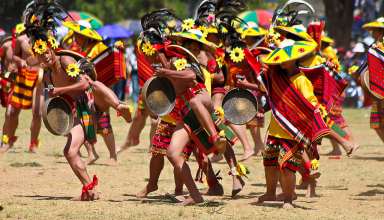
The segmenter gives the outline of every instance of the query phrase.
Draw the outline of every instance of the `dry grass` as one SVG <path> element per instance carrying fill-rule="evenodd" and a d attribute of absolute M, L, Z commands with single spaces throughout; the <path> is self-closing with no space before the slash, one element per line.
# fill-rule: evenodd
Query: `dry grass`
<path fill-rule="evenodd" d="M 229 197 L 231 189 L 231 180 L 227 175 L 223 176 L 223 182 L 225 190 L 225 196 L 220 198 L 205 198 L 212 201 L 203 206 L 185 207 L 178 207 L 163 195 L 168 192 L 172 193 L 174 185 L 171 165 L 167 162 L 160 179 L 158 192 L 152 194 L 148 199 L 138 200 L 133 195 L 145 186 L 147 180 L 149 156 L 147 152 L 148 142 L 148 126 L 142 135 L 142 144 L 138 147 L 130 149 L 119 157 L 119 167 L 109 167 L 105 165 L 108 155 L 101 140 L 96 146 L 102 158 L 94 165 L 88 167 L 89 174 L 97 174 L 100 178 L 100 190 L 102 194 L 102 200 L 95 202 L 72 202 L 68 200 L 72 197 L 80 194 L 80 185 L 62 155 L 62 149 L 66 138 L 51 136 L 44 127 L 41 137 L 43 144 L 37 155 L 26 153 L 29 137 L 30 112 L 24 112 L 21 116 L 20 128 L 17 132 L 19 139 L 14 149 L 0 158 L 0 219 L 79 219 L 83 220 L 130 219 L 174 219 L 178 218 L 189 219 L 260 219 L 377 219 L 384 218 L 384 205 L 383 144 L 368 126 L 369 110 L 346 110 L 346 116 L 357 140 L 361 144 L 361 148 L 352 159 L 344 158 L 340 160 L 331 160 L 323 155 L 320 168 L 323 174 L 319 182 L 318 193 L 320 197 L 309 199 L 304 197 L 304 191 L 298 190 L 299 199 L 294 203 L 299 207 L 289 211 L 280 209 L 280 203 L 273 203 L 262 206 L 251 206 L 251 202 L 265 191 L 264 171 L 260 157 L 255 157 L 246 163 L 250 168 L 252 172 L 244 190 L 237 199 L 233 200 Z M 127 126 L 120 120 L 113 118 L 116 137 L 118 144 L 122 142 L 128 130 Z M 222 170 L 222 174 L 226 173 L 228 169 L 225 164 L 215 164 L 214 168 Z M 329 142 L 325 140 L 321 152 L 326 152 L 330 150 Z M 196 169 L 196 163 L 191 161 L 193 173 Z M 236 152 L 241 153 L 241 147 L 236 145 Z M 205 190 L 207 186 L 200 184 L 200 189 Z"/>

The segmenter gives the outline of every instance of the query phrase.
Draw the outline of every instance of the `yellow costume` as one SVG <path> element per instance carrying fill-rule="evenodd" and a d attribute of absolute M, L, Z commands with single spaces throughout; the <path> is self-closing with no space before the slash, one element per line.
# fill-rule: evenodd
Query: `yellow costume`
<path fill-rule="evenodd" d="M 295 75 L 295 76 L 290 77 L 290 81 L 292 82 L 294 86 L 311 104 L 315 106 L 318 104 L 318 100 L 314 94 L 314 90 L 312 84 L 309 80 L 305 75 L 304 73 L 300 72 L 300 73 Z M 271 120 L 269 128 L 269 135 L 277 138 L 281 138 L 285 139 L 294 140 L 277 122 L 273 115 L 272 117 L 271 115 Z"/>

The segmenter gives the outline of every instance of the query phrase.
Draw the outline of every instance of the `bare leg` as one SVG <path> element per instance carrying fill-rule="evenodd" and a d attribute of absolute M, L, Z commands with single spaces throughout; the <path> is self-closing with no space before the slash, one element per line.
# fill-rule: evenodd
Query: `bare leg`
<path fill-rule="evenodd" d="M 19 115 L 21 110 L 13 107 L 14 106 L 9 105 L 7 108 L 6 114 L 5 115 L 5 119 L 3 127 L 3 135 L 7 135 L 9 139 L 10 138 L 13 137 L 17 128 L 19 120 Z M 3 153 L 9 150 L 10 146 L 11 148 L 13 143 L 8 142 L 10 143 L 2 143 L 0 150 L 0 153 Z"/>
<path fill-rule="evenodd" d="M 148 194 L 157 190 L 158 189 L 158 185 L 157 185 L 159 177 L 164 166 L 164 156 L 162 155 L 152 155 L 150 162 L 149 171 L 150 173 L 149 177 L 149 181 L 145 188 L 136 194 L 136 197 L 141 198 L 145 198 Z"/>
<path fill-rule="evenodd" d="M 279 178 L 279 168 L 277 167 L 271 166 L 267 166 L 265 167 L 266 187 L 267 189 L 265 194 L 261 196 L 257 199 L 256 204 L 260 204 L 264 202 L 265 201 L 275 201 L 276 199 L 276 189 Z"/>
<path fill-rule="evenodd" d="M 40 131 L 41 129 L 41 119 L 42 121 L 41 114 L 41 110 L 44 100 L 44 98 L 42 94 L 42 86 L 41 84 L 36 86 L 33 103 L 32 104 L 32 120 L 30 129 L 31 135 L 31 137 L 29 149 L 30 152 L 35 153 L 39 144 L 39 139 L 38 141 Z"/>
<path fill-rule="evenodd" d="M 179 173 L 190 194 L 190 197 L 180 204 L 182 205 L 189 205 L 203 202 L 203 199 L 192 177 L 190 169 L 184 158 L 182 153 L 183 149 L 187 144 L 190 141 L 188 133 L 187 133 L 180 123 L 176 128 L 174 133 L 173 133 L 171 142 L 169 147 L 167 151 L 167 155 L 170 161 L 174 167 L 174 171 Z"/>
<path fill-rule="evenodd" d="M 377 128 L 379 129 L 374 129 L 378 135 L 379 137 L 382 141 L 383 143 L 384 141 L 384 130 L 381 128 Z"/>
<path fill-rule="evenodd" d="M 284 195 L 284 201 L 283 208 L 289 209 L 290 208 L 294 208 L 292 204 L 295 187 L 295 182 L 296 180 L 295 173 L 287 169 L 282 169 L 281 171 L 280 169 L 281 177 L 281 182 L 282 188 Z"/>
<path fill-rule="evenodd" d="M 249 140 L 247 136 L 247 132 L 246 127 L 245 125 L 239 125 L 229 124 L 230 127 L 234 132 L 239 139 L 242 144 L 244 149 L 244 153 L 242 158 L 239 160 L 242 161 L 249 159 L 255 152 L 250 144 Z"/>
<path fill-rule="evenodd" d="M 96 151 L 94 145 L 89 143 L 90 142 L 85 141 L 84 144 L 84 145 L 86 148 L 88 154 L 88 158 L 86 163 L 89 165 L 94 164 L 99 158 L 99 156 Z"/>
<path fill-rule="evenodd" d="M 229 144 L 227 144 L 225 154 L 224 152 L 224 156 L 230 169 L 233 170 L 237 168 L 237 163 L 234 151 L 233 150 L 231 145 Z M 239 192 L 241 192 L 245 184 L 246 183 L 242 180 L 241 176 L 235 175 L 232 176 L 233 184 L 232 193 L 232 197 L 236 196 Z"/>
<path fill-rule="evenodd" d="M 73 171 L 83 185 L 83 186 L 87 186 L 92 182 L 87 172 L 85 164 L 81 159 L 79 154 L 80 148 L 85 141 L 83 129 L 81 125 L 77 124 L 72 128 L 70 133 L 68 137 L 67 143 L 64 149 L 64 155 Z M 88 195 L 86 199 L 91 200 L 98 199 L 98 194 L 95 189 L 91 189 L 93 190 L 88 190 Z M 72 200 L 78 200 L 82 198 L 75 198 Z"/>
<path fill-rule="evenodd" d="M 218 136 L 218 132 L 214 123 L 211 117 L 211 112 L 213 112 L 213 107 L 212 103 L 211 98 L 206 91 L 203 91 L 190 100 L 189 101 L 191 108 L 196 116 L 196 117 L 203 128 L 209 133 L 210 137 L 210 141 L 216 146 L 218 150 L 226 148 L 225 147 L 225 138 L 221 138 Z"/>
<path fill-rule="evenodd" d="M 109 164 L 112 165 L 117 165 L 117 155 L 115 147 L 115 140 L 113 131 L 111 128 L 111 131 L 107 134 L 102 134 L 103 139 L 108 149 L 110 157 L 110 161 Z"/>
<path fill-rule="evenodd" d="M 255 145 L 254 150 L 254 155 L 258 155 L 260 151 L 261 152 L 264 148 L 264 145 L 261 134 L 261 130 L 260 127 L 252 127 L 251 129 L 250 127 L 251 134 Z"/>
<path fill-rule="evenodd" d="M 330 137 L 337 141 L 343 147 L 347 154 L 347 156 L 349 156 L 356 151 L 359 147 L 360 146 L 342 137 L 334 131 L 332 129 L 330 132 Z"/>
<path fill-rule="evenodd" d="M 108 111 L 109 107 L 111 107 L 121 114 L 121 115 L 126 121 L 127 122 L 131 122 L 132 120 L 130 111 L 128 105 L 125 105 L 121 104 L 118 98 L 114 92 L 102 83 L 98 81 L 94 81 L 92 82 L 91 83 L 95 99 L 95 102 L 99 109 L 104 112 Z"/>
<path fill-rule="evenodd" d="M 211 163 L 209 159 L 206 155 L 203 155 L 203 158 L 199 158 L 201 159 L 201 167 L 207 179 L 208 187 L 209 187 L 207 193 L 206 191 L 206 195 L 215 196 L 222 196 L 224 193 L 222 185 L 219 182 L 213 170 L 212 164 Z M 197 155 L 197 153 L 194 154 Z"/>
<path fill-rule="evenodd" d="M 157 128 L 158 122 L 159 124 L 159 119 L 155 119 L 151 118 L 151 124 L 149 136 L 150 140 L 150 142 L 149 149 L 152 145 L 152 141 L 153 137 L 155 134 Z"/>
<path fill-rule="evenodd" d="M 139 110 L 138 108 L 132 122 L 127 136 L 125 142 L 117 151 L 119 153 L 125 150 L 131 146 L 135 146 L 139 144 L 140 136 L 141 133 L 145 126 L 145 123 L 147 119 L 148 115 L 148 111 L 146 110 Z"/>
<path fill-rule="evenodd" d="M 182 176 L 180 176 L 180 173 L 176 171 L 176 168 L 174 168 L 174 174 L 175 190 L 175 196 L 183 195 L 183 185 L 184 185 L 183 183 Z"/>

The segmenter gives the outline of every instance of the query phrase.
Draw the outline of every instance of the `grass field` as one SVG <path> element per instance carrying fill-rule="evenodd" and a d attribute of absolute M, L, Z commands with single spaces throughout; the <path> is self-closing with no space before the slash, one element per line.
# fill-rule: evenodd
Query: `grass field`
<path fill-rule="evenodd" d="M 73 202 L 68 199 L 80 194 L 81 187 L 62 154 L 65 138 L 52 136 L 44 127 L 41 134 L 42 145 L 37 154 L 30 154 L 26 152 L 29 141 L 29 128 L 31 112 L 22 112 L 18 133 L 19 139 L 14 148 L 8 153 L 0 157 L 0 219 L 74 219 L 87 220 L 134 219 L 308 219 L 384 219 L 384 145 L 369 127 L 369 110 L 346 110 L 345 114 L 356 140 L 362 145 L 354 157 L 331 160 L 324 156 L 320 160 L 321 177 L 318 184 L 318 198 L 304 198 L 305 191 L 298 190 L 297 208 L 293 210 L 280 210 L 281 203 L 269 203 L 262 206 L 250 205 L 258 196 L 265 192 L 264 174 L 261 157 L 255 157 L 245 163 L 252 170 L 244 189 L 235 200 L 230 198 L 231 186 L 231 178 L 226 175 L 228 168 L 224 163 L 214 164 L 214 170 L 221 170 L 225 192 L 225 197 L 205 197 L 209 202 L 202 206 L 179 207 L 163 196 L 168 192 L 172 193 L 174 188 L 172 168 L 167 162 L 159 181 L 159 190 L 143 200 L 136 199 L 134 195 L 145 186 L 148 175 L 148 165 L 150 156 L 147 152 L 148 146 L 148 125 L 142 134 L 140 146 L 129 149 L 119 156 L 119 167 L 106 166 L 108 155 L 102 141 L 97 142 L 96 147 L 101 157 L 94 165 L 88 167 L 89 174 L 98 174 L 100 181 L 101 200 L 94 202 Z M 122 120 L 113 117 L 117 145 L 123 142 L 129 127 Z M 329 142 L 325 140 L 320 152 L 325 153 L 330 150 Z M 194 174 L 197 164 L 192 160 L 190 164 Z M 242 147 L 238 144 L 235 148 L 240 157 Z M 197 186 L 202 190 L 207 189 L 203 183 Z"/>

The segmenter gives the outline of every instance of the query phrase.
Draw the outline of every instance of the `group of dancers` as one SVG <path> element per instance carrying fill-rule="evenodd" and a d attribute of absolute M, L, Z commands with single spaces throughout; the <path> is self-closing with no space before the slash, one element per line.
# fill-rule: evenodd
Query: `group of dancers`
<path fill-rule="evenodd" d="M 94 162 L 98 157 L 93 145 L 96 141 L 96 132 L 102 136 L 109 151 L 112 164 L 117 162 L 117 153 L 140 143 L 140 135 L 148 117 L 151 121 L 150 144 L 149 182 L 135 195 L 141 199 L 158 189 L 158 182 L 166 157 L 174 168 L 175 197 L 181 205 L 191 205 L 204 202 L 203 194 L 197 189 L 196 181 L 206 181 L 208 188 L 204 195 L 222 196 L 224 191 L 212 163 L 225 158 L 233 182 L 231 196 L 236 197 L 246 185 L 244 179 L 249 173 L 247 167 L 240 163 L 261 152 L 265 169 L 266 193 L 255 200 L 255 204 L 260 204 L 266 201 L 283 201 L 283 208 L 293 208 L 293 202 L 297 197 L 295 193 L 297 171 L 301 176 L 300 187 L 308 190 L 307 196 L 315 196 L 316 179 L 320 177 L 318 170 L 320 156 L 318 152 L 323 137 L 329 138 L 336 149 L 341 146 L 349 157 L 359 146 L 354 141 L 342 114 L 343 91 L 347 84 L 340 74 L 340 65 L 331 39 L 324 34 L 324 22 L 313 19 L 309 22 L 299 16 L 303 14 L 314 14 L 313 7 L 303 1 L 288 1 L 276 10 L 271 26 L 268 30 L 258 26 L 256 22 L 246 22 L 236 16 L 247 8 L 243 0 L 203 0 L 196 10 L 194 18 L 180 19 L 169 9 L 160 9 L 144 15 L 141 20 L 143 30 L 138 38 L 136 46 L 137 63 L 141 85 L 155 78 L 168 79 L 176 96 L 172 111 L 159 116 L 148 106 L 145 94 L 140 95 L 137 111 L 132 118 L 128 105 L 119 101 L 108 85 L 98 80 L 91 60 L 107 49 L 97 32 L 68 19 L 67 11 L 54 0 L 33 0 L 26 8 L 23 14 L 23 24 L 18 26 L 11 37 L 2 39 L 0 53 L 2 76 L 1 102 L 6 111 L 0 151 L 5 152 L 14 145 L 17 138 L 15 135 L 20 109 L 32 109 L 30 152 L 36 152 L 39 142 L 38 138 L 41 125 L 41 109 L 46 98 L 61 96 L 70 102 L 74 113 L 74 125 L 66 136 L 67 142 L 64 148 L 64 155 L 73 171 L 82 184 L 81 196 L 74 200 L 89 201 L 99 199 L 97 188 L 98 180 L 96 176 L 90 177 L 80 156 L 80 149 L 84 144 L 89 156 L 87 164 Z M 226 117 L 222 104 L 227 93 L 235 88 L 251 92 L 257 101 L 259 108 L 253 119 L 244 124 L 231 123 Z M 125 143 L 116 150 L 109 112 L 112 107 L 127 123 L 131 123 Z M 384 61 L 383 37 L 384 33 L 384 18 L 379 19 L 364 26 L 376 40 L 370 53 Z M 382 101 L 376 99 L 372 110 L 371 125 L 383 139 Z M 260 129 L 264 126 L 264 113 L 271 110 L 271 119 L 267 131 L 266 139 L 262 140 Z M 200 167 L 194 179 L 188 164 L 188 158 L 193 154 Z M 60 25 L 66 26 L 70 31 L 59 43 L 56 39 L 56 28 Z M 244 153 L 238 162 L 232 148 L 238 139 L 243 146 Z M 249 128 L 255 147 L 250 143 L 247 134 Z M 282 189 L 282 194 L 275 193 L 279 182 Z M 189 195 L 184 197 L 183 185 L 188 189 Z M 299 13 L 300 6 L 306 8 L 306 13 Z M 374 71 L 369 61 L 367 71 Z M 114 47 L 122 47 L 118 42 Z"/>

